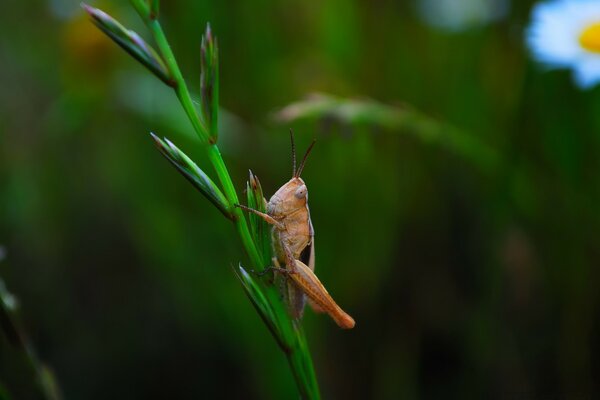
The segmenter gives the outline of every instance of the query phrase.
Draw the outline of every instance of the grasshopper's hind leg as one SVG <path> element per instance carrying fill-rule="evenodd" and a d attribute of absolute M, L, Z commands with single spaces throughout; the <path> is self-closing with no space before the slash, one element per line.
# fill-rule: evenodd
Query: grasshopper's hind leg
<path fill-rule="evenodd" d="M 289 249 L 284 245 L 283 247 L 286 254 L 286 271 L 289 276 L 288 283 L 288 294 L 293 315 L 298 315 L 298 319 L 302 314 L 307 297 L 313 308 L 318 312 L 326 312 L 342 329 L 350 329 L 354 327 L 355 323 L 354 319 L 339 307 L 327 291 L 318 278 L 311 269 L 299 260 L 294 259 Z"/>
<path fill-rule="evenodd" d="M 307 301 L 312 310 L 317 313 L 325 313 L 326 311 L 314 301 L 312 299 L 308 298 Z"/>

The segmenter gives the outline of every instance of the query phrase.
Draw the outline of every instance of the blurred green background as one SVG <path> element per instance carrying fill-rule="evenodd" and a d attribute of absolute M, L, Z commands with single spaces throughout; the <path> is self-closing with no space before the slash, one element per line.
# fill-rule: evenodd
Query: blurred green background
<path fill-rule="evenodd" d="M 295 128 L 300 152 L 316 137 L 318 141 L 303 175 L 309 188 L 317 254 L 316 271 L 333 296 L 358 321 L 354 331 L 340 331 L 329 318 L 306 311 L 305 325 L 324 399 L 553 398 L 591 398 L 600 393 L 598 265 L 600 261 L 600 90 L 579 91 L 566 71 L 544 72 L 531 61 L 522 41 L 533 1 L 516 1 L 493 21 L 449 29 L 427 24 L 433 11 L 416 1 L 331 0 L 324 2 L 186 0 L 163 3 L 161 20 L 192 91 L 198 92 L 200 36 L 209 20 L 220 44 L 222 127 L 219 145 L 241 194 L 249 167 L 259 176 L 266 192 L 272 193 L 291 176 L 288 127 Z M 285 359 L 241 289 L 230 268 L 246 258 L 233 227 L 160 156 L 149 139 L 150 130 L 170 139 L 212 174 L 173 93 L 105 37 L 85 17 L 76 0 L 27 1 L 3 0 L 0 9 L 0 216 L 1 277 L 19 302 L 20 322 L 40 357 L 53 371 L 66 399 L 229 398 L 264 399 L 296 398 L 296 389 Z M 376 110 L 362 118 L 328 113 L 294 122 L 277 122 L 272 113 L 312 92 L 330 93 L 340 99 L 369 97 L 413 116 L 413 122 L 396 126 L 378 120 Z M 17 398 L 33 397 L 18 354 L 9 353 L 6 338 L 0 333 L 0 384 Z M 148 39 L 143 25 L 127 1 L 92 2 Z"/>

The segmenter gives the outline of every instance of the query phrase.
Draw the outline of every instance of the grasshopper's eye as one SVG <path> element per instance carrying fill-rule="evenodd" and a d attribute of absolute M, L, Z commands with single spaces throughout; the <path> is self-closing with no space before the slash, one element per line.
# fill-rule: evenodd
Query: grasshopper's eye
<path fill-rule="evenodd" d="M 302 185 L 298 187 L 295 192 L 295 197 L 299 199 L 302 199 L 306 197 L 307 193 L 307 189 L 305 185 Z"/>

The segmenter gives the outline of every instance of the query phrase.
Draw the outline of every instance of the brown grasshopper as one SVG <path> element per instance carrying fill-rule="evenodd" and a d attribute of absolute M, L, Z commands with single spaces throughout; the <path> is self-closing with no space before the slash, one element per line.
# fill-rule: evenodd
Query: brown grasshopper
<path fill-rule="evenodd" d="M 314 273 L 315 261 L 314 231 L 309 212 L 307 187 L 300 176 L 304 168 L 306 160 L 315 142 L 310 145 L 305 154 L 299 168 L 296 168 L 296 155 L 293 134 L 290 130 L 291 138 L 293 166 L 293 177 L 275 193 L 266 205 L 267 214 L 242 205 L 237 205 L 249 212 L 256 214 L 273 226 L 272 233 L 273 252 L 274 256 L 272 261 L 274 266 L 270 268 L 287 276 L 287 281 L 284 290 L 292 317 L 301 319 L 307 296 L 310 306 L 317 312 L 327 312 L 341 328 L 350 329 L 354 327 L 355 321 L 337 305 Z"/>

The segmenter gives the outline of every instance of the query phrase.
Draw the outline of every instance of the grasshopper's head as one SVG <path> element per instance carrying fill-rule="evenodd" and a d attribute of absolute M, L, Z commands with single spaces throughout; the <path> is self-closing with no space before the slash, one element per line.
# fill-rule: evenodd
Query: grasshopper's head
<path fill-rule="evenodd" d="M 293 177 L 273 195 L 269 202 L 269 207 L 272 214 L 279 215 L 286 215 L 300 208 L 305 208 L 308 200 L 308 194 L 306 185 L 300 176 L 304 168 L 306 160 L 316 141 L 313 141 L 307 150 L 298 169 L 296 166 L 296 159 L 295 148 L 292 131 L 290 129 L 292 148 L 293 170 Z"/>
<path fill-rule="evenodd" d="M 306 208 L 308 197 L 307 187 L 303 180 L 299 177 L 294 176 L 294 177 L 280 188 L 270 199 L 269 204 L 270 212 L 275 216 L 285 216 L 301 208 Z"/>

